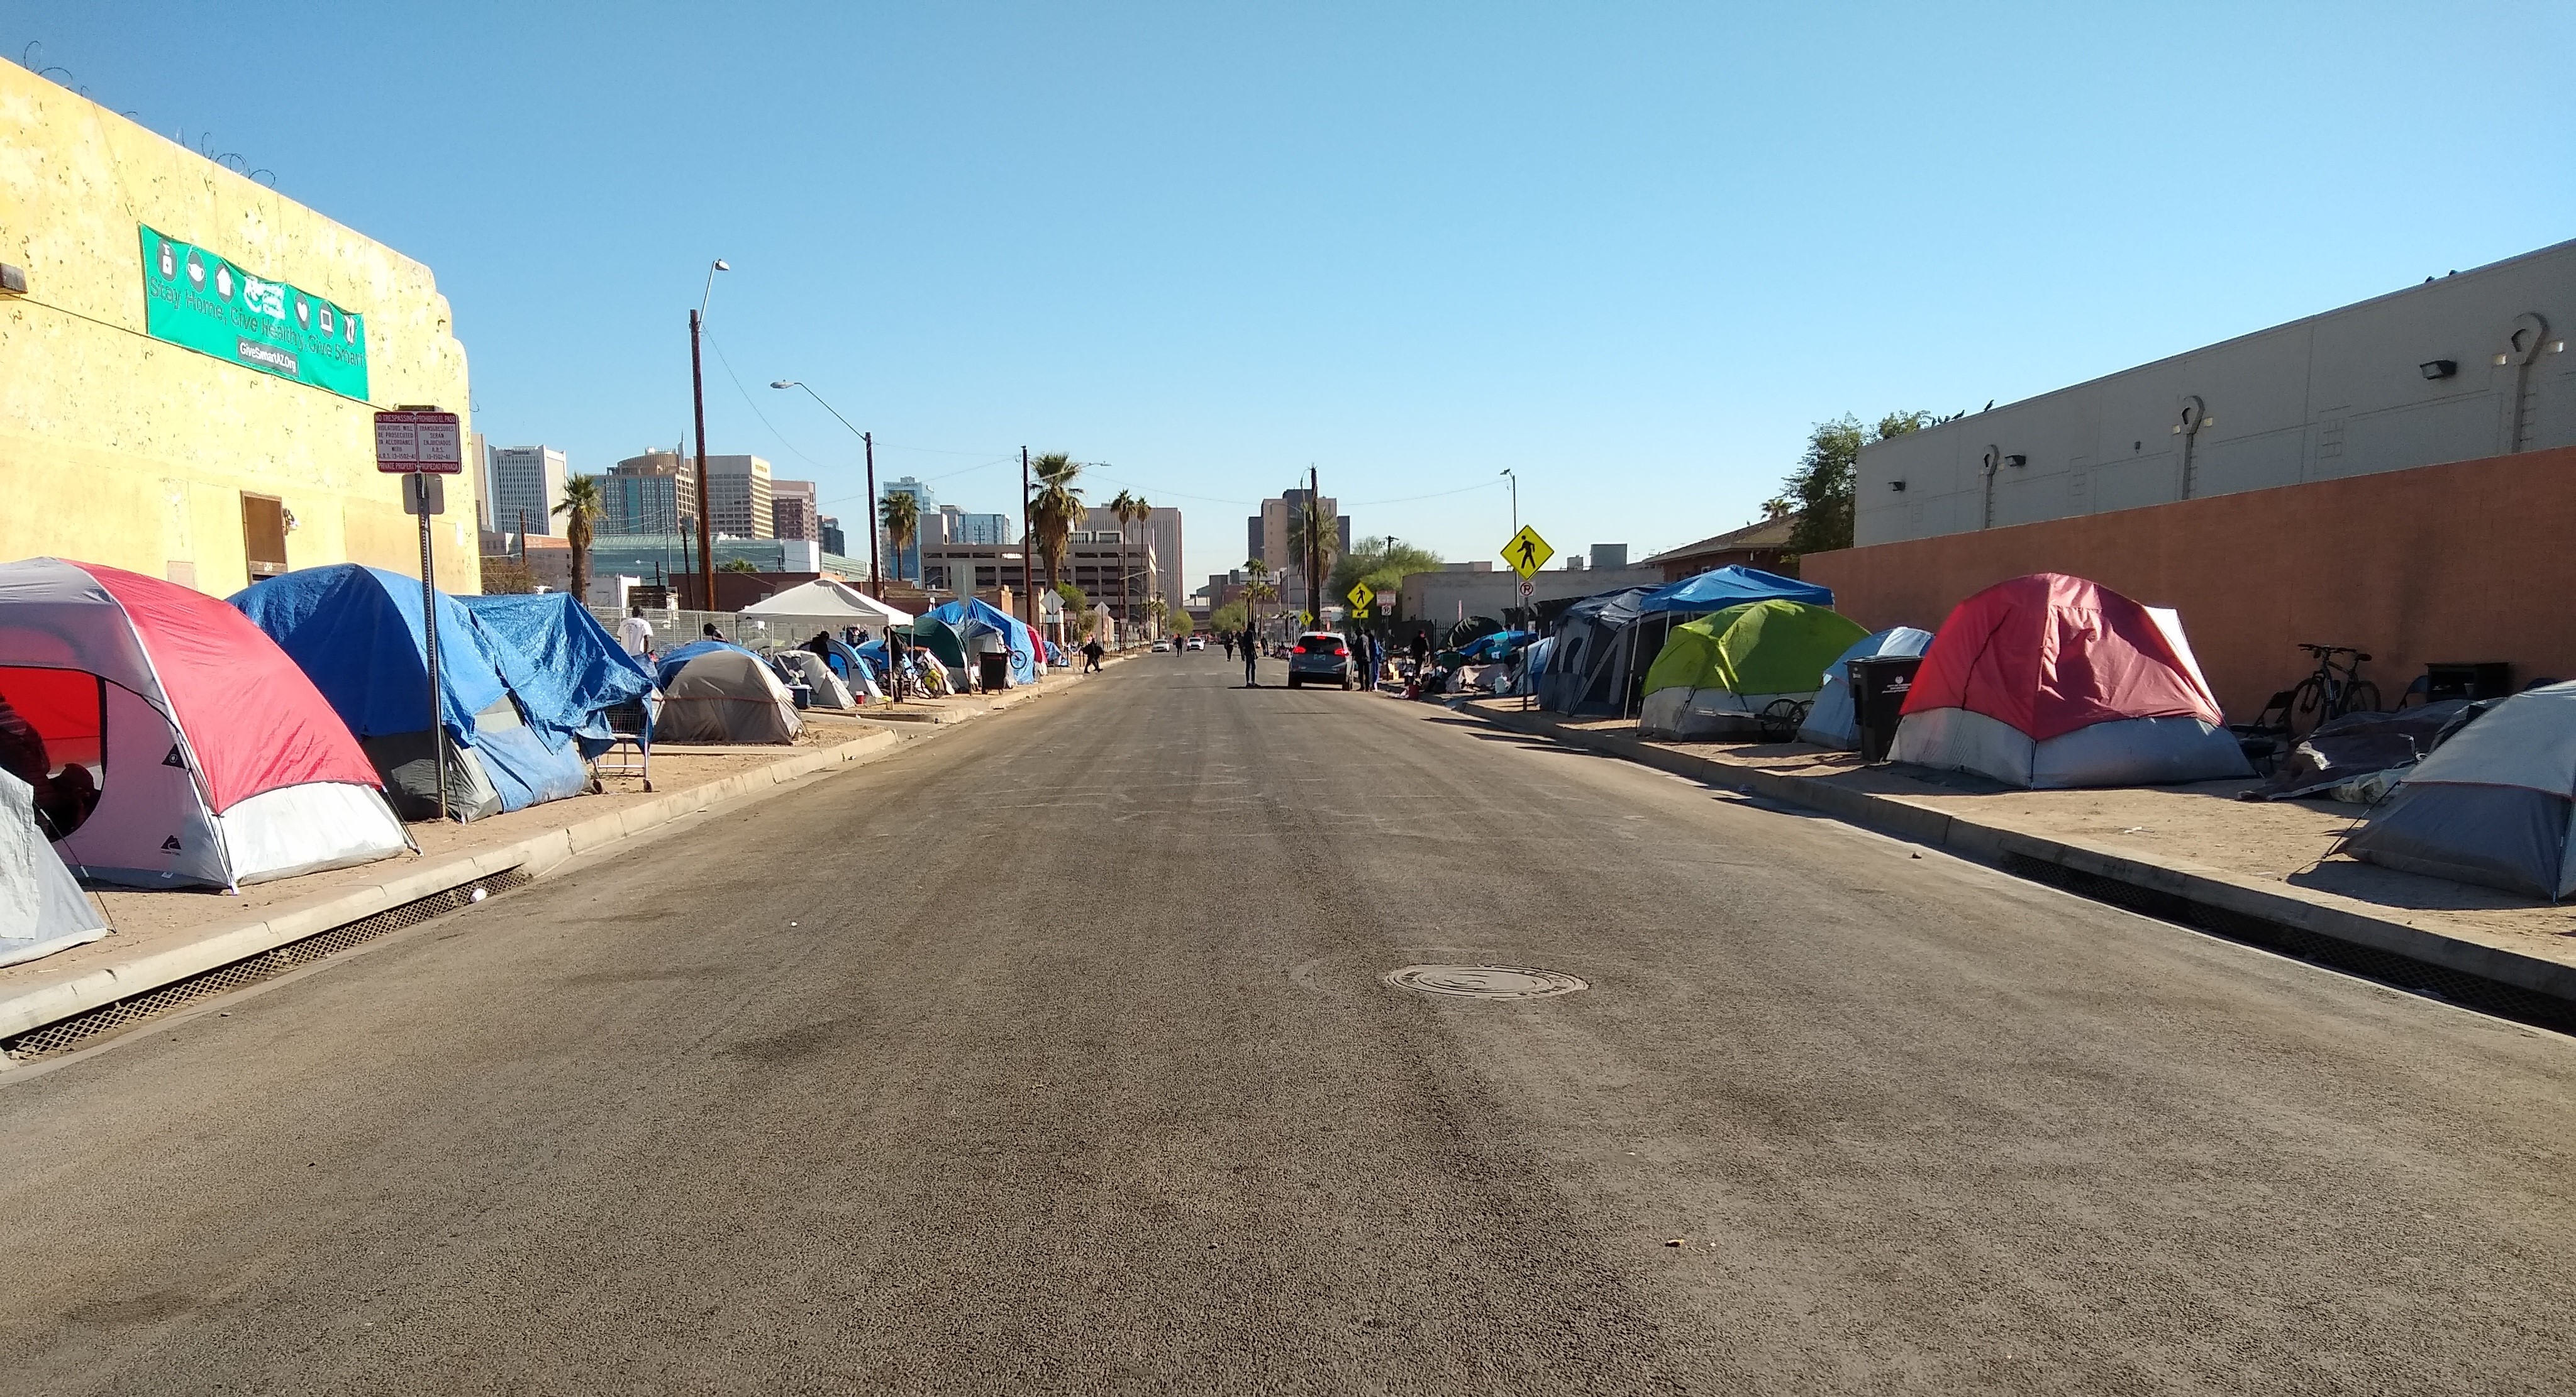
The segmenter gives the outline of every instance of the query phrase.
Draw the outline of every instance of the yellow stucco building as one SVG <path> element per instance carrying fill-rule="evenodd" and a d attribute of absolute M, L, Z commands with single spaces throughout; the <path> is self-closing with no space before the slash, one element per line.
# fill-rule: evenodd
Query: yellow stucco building
<path fill-rule="evenodd" d="M 19 66 L 0 62 L 0 261 L 24 271 L 24 293 L 0 293 L 0 561 L 46 554 L 129 569 L 224 595 L 279 569 L 353 560 L 418 575 L 418 527 L 402 510 L 398 478 L 375 471 L 373 411 L 424 404 L 467 413 L 467 359 L 430 269 Z M 446 479 L 446 513 L 436 524 L 439 584 L 452 592 L 479 591 L 474 496 L 480 471 Z"/>

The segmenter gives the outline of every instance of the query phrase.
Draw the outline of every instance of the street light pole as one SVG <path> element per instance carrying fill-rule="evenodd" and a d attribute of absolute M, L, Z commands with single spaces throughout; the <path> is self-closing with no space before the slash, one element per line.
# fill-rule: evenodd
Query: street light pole
<path fill-rule="evenodd" d="M 873 449 L 872 434 L 858 429 L 806 384 L 792 380 L 778 380 L 769 385 L 774 389 L 801 388 L 820 405 L 862 440 L 865 453 L 869 516 L 870 562 L 869 578 L 872 592 L 881 588 L 878 570 L 879 562 L 876 517 L 876 485 L 873 466 Z"/>
<path fill-rule="evenodd" d="M 1509 483 L 1511 502 L 1512 537 L 1516 539 L 1520 531 L 1517 507 L 1517 476 L 1512 468 L 1504 468 L 1500 473 Z M 1525 608 L 1513 608 L 1515 612 L 1522 613 L 1523 626 L 1526 628 Z"/>
<path fill-rule="evenodd" d="M 706 453 L 701 341 L 704 311 L 711 294 L 713 275 L 730 267 L 722 258 L 712 260 L 702 292 L 701 306 L 689 313 L 695 434 L 695 475 L 698 498 L 698 539 L 701 573 L 702 607 L 709 612 L 717 611 L 711 529 L 712 504 Z"/>
<path fill-rule="evenodd" d="M 1021 450 L 1023 497 L 1023 538 L 1021 548 L 1023 568 L 1022 609 L 1025 623 L 1035 630 L 1037 615 L 1031 568 L 1031 556 L 1034 550 L 1034 540 L 1031 530 L 1030 467 L 1027 448 L 1023 446 Z"/>

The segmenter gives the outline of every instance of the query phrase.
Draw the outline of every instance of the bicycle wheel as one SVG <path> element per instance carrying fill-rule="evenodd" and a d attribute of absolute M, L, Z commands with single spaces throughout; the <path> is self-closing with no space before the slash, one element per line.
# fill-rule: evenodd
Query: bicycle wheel
<path fill-rule="evenodd" d="M 2367 680 L 2356 680 L 2344 686 L 2337 716 L 2355 713 L 2372 713 L 2382 711 L 2381 696 L 2375 684 Z"/>
<path fill-rule="evenodd" d="M 1772 701 L 1757 717 L 1761 738 L 1767 743 L 1782 743 L 1793 741 L 1807 713 L 1807 704 L 1795 699 L 1783 698 Z"/>
<path fill-rule="evenodd" d="M 2312 675 L 2299 682 L 2292 692 L 2286 715 L 2285 725 L 2288 731 L 2296 733 L 2312 729 L 2332 714 L 2327 713 L 2325 687 L 2316 676 Z"/>

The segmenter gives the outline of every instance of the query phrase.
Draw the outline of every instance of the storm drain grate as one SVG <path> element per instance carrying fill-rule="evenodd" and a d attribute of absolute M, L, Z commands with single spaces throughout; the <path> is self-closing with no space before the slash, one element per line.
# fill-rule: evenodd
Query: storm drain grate
<path fill-rule="evenodd" d="M 2282 922 L 2196 903 L 2179 895 L 2065 867 L 2024 855 L 2006 854 L 2001 862 L 2005 871 L 2094 900 L 2470 1008 L 2561 1032 L 2576 1033 L 2576 1005 L 2503 982 L 2422 962 L 2396 954 L 2327 937 Z"/>
<path fill-rule="evenodd" d="M 276 977 L 387 934 L 416 925 L 472 904 L 479 894 L 487 896 L 527 885 L 533 876 L 516 868 L 427 896 L 23 1033 L 0 1043 L 0 1054 L 18 1063 L 57 1055 L 86 1045 L 97 1038 L 219 995 Z"/>
<path fill-rule="evenodd" d="M 1387 973 L 1382 980 L 1392 987 L 1445 996 L 1487 999 L 1534 999 L 1566 994 L 1589 988 L 1585 981 L 1571 975 L 1546 970 L 1479 965 L 1415 965 Z"/>

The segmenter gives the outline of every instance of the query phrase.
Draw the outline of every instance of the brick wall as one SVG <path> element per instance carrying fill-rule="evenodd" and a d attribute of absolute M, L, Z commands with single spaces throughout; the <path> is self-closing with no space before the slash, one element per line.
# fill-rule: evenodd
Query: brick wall
<path fill-rule="evenodd" d="M 2081 517 L 1808 555 L 1801 575 L 1835 590 L 1838 609 L 1872 629 L 1901 624 L 1935 627 L 1958 601 L 1996 582 L 2042 570 L 2087 577 L 2144 603 L 2177 607 L 2207 675 L 2231 718 L 2245 719 L 2312 668 L 2298 641 L 2355 645 L 2375 655 L 2364 670 L 2391 703 L 2430 661 L 2509 661 L 2517 687 L 2536 677 L 2576 679 L 2576 448 L 2562 448 L 2218 496 Z"/>

